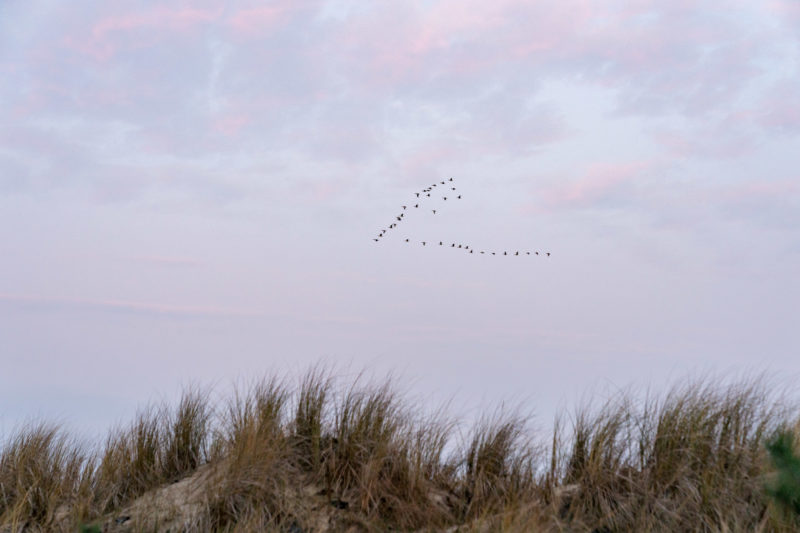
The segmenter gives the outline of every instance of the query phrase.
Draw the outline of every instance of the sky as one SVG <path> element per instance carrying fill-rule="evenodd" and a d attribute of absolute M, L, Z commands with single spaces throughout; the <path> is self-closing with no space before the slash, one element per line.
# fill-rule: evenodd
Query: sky
<path fill-rule="evenodd" d="M 351 0 L 199 1 L 1 0 L 0 22 L 0 432 L 41 417 L 90 434 L 124 421 L 148 401 L 173 399 L 189 383 L 224 391 L 231 383 L 274 373 L 295 376 L 320 361 L 343 375 L 393 373 L 407 394 L 430 404 L 448 401 L 457 412 L 516 401 L 544 420 L 597 388 L 659 387 L 693 375 L 764 372 L 793 377 L 800 375 L 800 4 L 793 0 L 740 1 L 572 0 L 437 0 L 366 2 Z M 462 200 L 444 202 L 435 196 L 377 242 L 373 241 L 421 188 L 452 177 Z M 491 256 L 420 244 L 420 240 L 466 243 L 475 249 L 549 251 L 552 256 Z"/>

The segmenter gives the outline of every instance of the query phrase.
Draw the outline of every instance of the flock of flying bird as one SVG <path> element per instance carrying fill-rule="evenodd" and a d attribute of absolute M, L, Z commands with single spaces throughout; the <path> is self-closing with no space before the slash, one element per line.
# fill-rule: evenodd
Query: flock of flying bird
<path fill-rule="evenodd" d="M 412 209 L 420 209 L 422 203 L 428 198 L 434 199 L 433 194 L 437 196 L 442 193 L 442 201 L 448 201 L 448 194 L 451 200 L 460 200 L 462 196 L 453 185 L 453 178 L 449 178 L 448 180 L 435 183 L 424 189 L 419 192 L 415 192 L 414 204 L 402 205 L 402 212 L 395 216 L 395 220 L 386 228 L 381 229 L 380 232 L 373 241 L 378 242 L 385 237 L 390 230 L 397 228 L 399 224 L 405 220 L 405 214 Z M 447 243 L 438 240 L 438 246 L 460 249 L 471 254 L 475 253 L 487 255 L 520 256 L 531 255 L 540 256 L 540 251 L 521 251 L 516 250 L 512 252 L 505 250 L 503 252 L 486 250 L 478 250 L 467 245 L 459 243 Z M 436 241 L 419 241 L 423 247 L 430 243 L 433 246 L 437 245 Z M 549 257 L 552 253 L 543 251 L 543 255 Z M 431 209 L 433 215 L 437 214 L 437 209 Z M 405 238 L 406 243 L 412 242 L 409 238 Z"/>

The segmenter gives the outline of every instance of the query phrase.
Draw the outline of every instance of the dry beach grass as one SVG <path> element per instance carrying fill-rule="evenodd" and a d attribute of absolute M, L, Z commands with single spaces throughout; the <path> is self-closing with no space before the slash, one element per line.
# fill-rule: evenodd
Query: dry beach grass
<path fill-rule="evenodd" d="M 102 446 L 81 446 L 59 427 L 43 423 L 24 427 L 3 439 L 0 454 L 0 531 L 277 531 L 296 532 L 371 531 L 762 531 L 796 531 L 800 524 L 795 516 L 772 503 L 765 489 L 772 473 L 764 442 L 797 419 L 770 391 L 763 379 L 716 385 L 711 379 L 675 386 L 666 395 L 639 397 L 621 391 L 598 406 L 563 416 L 551 435 L 532 434 L 528 418 L 512 411 L 493 411 L 468 429 L 442 412 L 427 416 L 396 392 L 390 379 L 376 384 L 360 378 L 344 384 L 318 368 L 310 371 L 292 388 L 287 380 L 269 378 L 240 389 L 227 401 L 213 402 L 206 390 L 187 389 L 177 406 L 143 409 L 129 426 L 112 430 Z"/>

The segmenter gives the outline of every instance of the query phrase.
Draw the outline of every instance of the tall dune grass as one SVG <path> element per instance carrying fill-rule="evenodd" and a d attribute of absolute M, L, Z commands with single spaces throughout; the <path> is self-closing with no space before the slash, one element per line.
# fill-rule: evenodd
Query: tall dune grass
<path fill-rule="evenodd" d="M 797 424 L 797 412 L 787 408 L 762 379 L 722 385 L 706 379 L 677 385 L 665 394 L 642 397 L 620 392 L 600 405 L 561 415 L 551 434 L 537 435 L 530 430 L 529 419 L 513 411 L 491 411 L 467 429 L 442 411 L 431 417 L 399 395 L 391 381 L 342 383 L 317 367 L 306 374 L 294 389 L 281 378 L 268 378 L 237 389 L 229 400 L 213 407 L 207 390 L 187 389 L 175 408 L 153 406 L 140 411 L 129 426 L 112 429 L 102 446 L 80 445 L 56 425 L 26 425 L 3 440 L 0 455 L 0 531 L 76 531 L 82 526 L 96 526 L 105 531 L 440 531 L 558 531 L 792 531 L 800 528 L 793 492 L 779 503 L 772 497 L 794 480 L 797 440 L 788 429 Z"/>

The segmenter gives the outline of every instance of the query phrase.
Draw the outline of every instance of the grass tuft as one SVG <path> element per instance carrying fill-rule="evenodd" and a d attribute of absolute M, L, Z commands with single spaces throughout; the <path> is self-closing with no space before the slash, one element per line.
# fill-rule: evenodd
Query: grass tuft
<path fill-rule="evenodd" d="M 800 529 L 800 461 L 797 450 L 797 418 L 761 379 L 722 385 L 706 380 L 679 384 L 665 394 L 639 397 L 625 391 L 611 395 L 603 404 L 576 410 L 570 418 L 560 416 L 551 433 L 537 435 L 529 429 L 529 418 L 503 408 L 479 418 L 458 447 L 452 438 L 463 428 L 443 410 L 426 417 L 398 393 L 391 380 L 369 384 L 359 377 L 346 385 L 318 367 L 305 374 L 295 391 L 282 379 L 270 378 L 237 388 L 221 409 L 213 409 L 207 391 L 189 387 L 174 408 L 151 406 L 140 411 L 129 426 L 112 429 L 101 447 L 79 445 L 57 426 L 45 424 L 25 426 L 0 443 L 0 531 L 148 530 L 215 531 L 296 531 L 319 532 L 347 530 L 466 531 L 794 531 Z"/>
<path fill-rule="evenodd" d="M 85 505 L 73 505 L 68 513 L 64 512 L 65 506 L 87 498 L 90 493 L 92 464 L 90 458 L 77 443 L 64 434 L 58 426 L 46 424 L 38 424 L 24 427 L 15 433 L 3 446 L 0 455 L 0 524 L 10 527 L 14 531 L 26 528 L 52 528 L 67 514 L 73 514 L 75 519 L 79 519 L 87 510 Z"/>

